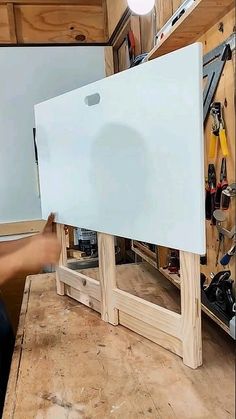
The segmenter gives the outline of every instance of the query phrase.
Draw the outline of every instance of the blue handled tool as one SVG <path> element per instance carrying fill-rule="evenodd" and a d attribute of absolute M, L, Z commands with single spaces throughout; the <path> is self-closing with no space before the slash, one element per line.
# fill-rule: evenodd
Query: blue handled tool
<path fill-rule="evenodd" d="M 231 248 L 222 258 L 220 262 L 222 266 L 225 266 L 229 264 L 231 259 L 236 253 L 236 245 L 234 244 Z"/>

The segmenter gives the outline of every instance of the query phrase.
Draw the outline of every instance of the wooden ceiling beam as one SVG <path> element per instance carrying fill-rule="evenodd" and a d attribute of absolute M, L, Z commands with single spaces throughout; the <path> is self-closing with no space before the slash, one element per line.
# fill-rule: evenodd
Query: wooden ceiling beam
<path fill-rule="evenodd" d="M 32 7 L 35 5 L 51 5 L 55 4 L 62 5 L 74 5 L 95 6 L 102 6 L 103 1 L 101 0 L 0 0 L 0 5 L 3 4 L 8 4 L 8 3 L 24 5 L 31 5 Z"/>

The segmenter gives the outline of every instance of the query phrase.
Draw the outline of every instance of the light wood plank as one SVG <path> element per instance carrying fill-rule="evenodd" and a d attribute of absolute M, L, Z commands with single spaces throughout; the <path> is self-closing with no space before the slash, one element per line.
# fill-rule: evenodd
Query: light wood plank
<path fill-rule="evenodd" d="M 76 43 L 80 42 L 89 43 L 100 43 L 105 42 L 104 19 L 102 6 L 65 5 L 17 5 L 15 7 L 15 16 L 17 28 L 18 42 L 21 43 Z"/>
<path fill-rule="evenodd" d="M 180 277 L 176 274 L 170 274 L 167 269 L 159 268 L 159 273 L 160 271 L 163 276 L 164 276 L 171 282 L 180 289 Z"/>
<path fill-rule="evenodd" d="M 113 298 L 113 291 L 116 287 L 116 276 L 115 257 L 114 236 L 101 233 L 98 233 L 98 242 L 99 264 L 99 276 L 101 288 L 101 301 L 102 305 L 101 310 L 101 318 L 106 322 L 108 322 L 114 325 L 118 325 L 118 312 L 114 305 Z"/>
<path fill-rule="evenodd" d="M 165 24 L 172 15 L 173 13 L 173 0 L 160 0 L 162 1 L 156 0 L 157 14 L 157 23 L 156 21 L 157 26 L 157 30 L 160 30 Z"/>
<path fill-rule="evenodd" d="M 118 56 L 118 65 L 119 63 L 118 71 L 121 72 L 128 69 L 130 66 L 130 62 L 129 49 L 128 40 L 126 37 L 125 39 L 120 47 L 117 52 Z"/>
<path fill-rule="evenodd" d="M 113 47 L 105 47 L 105 53 L 104 51 L 105 57 L 105 67 L 106 77 L 108 77 L 114 74 L 114 62 L 113 51 Z"/>
<path fill-rule="evenodd" d="M 14 6 L 14 4 L 12 3 L 7 3 L 7 9 L 8 15 L 9 27 L 11 43 L 16 44 L 17 42 L 16 24 L 15 23 Z"/>
<path fill-rule="evenodd" d="M 144 322 L 153 327 L 180 339 L 181 337 L 181 315 L 178 314 L 167 309 L 154 304 L 150 302 L 121 290 L 117 289 L 113 291 L 113 299 L 115 307 L 121 311 L 135 318 Z"/>
<path fill-rule="evenodd" d="M 127 8 L 127 0 L 107 0 L 107 4 L 108 22 L 108 33 L 110 38 L 112 34 L 114 34 L 113 33 L 123 14 Z"/>
<path fill-rule="evenodd" d="M 188 45 L 194 42 L 215 23 L 230 10 L 234 7 L 234 1 L 230 0 L 221 0 L 216 3 L 215 0 L 196 0 L 194 4 L 173 27 L 169 34 L 165 36 L 161 42 L 149 53 L 149 59 L 153 59 Z"/>
<path fill-rule="evenodd" d="M 17 419 L 50 418 L 57 419 L 87 417 L 126 419 L 174 418 L 188 419 L 193 416 L 203 419 L 233 419 L 235 415 L 235 348 L 232 342 L 210 322 L 204 319 L 204 366 L 197 371 L 187 368 L 180 358 L 150 341 L 121 326 L 115 328 L 101 321 L 99 315 L 69 298 L 59 298 L 55 292 L 55 274 L 30 277 L 31 285 L 26 315 L 23 325 L 24 335 L 21 343 L 14 349 L 21 355 L 17 364 L 12 366 L 11 377 L 15 376 L 14 384 L 9 386 L 3 419 Z M 157 289 L 156 296 L 169 301 L 169 288 L 173 288 L 176 298 L 179 292 L 167 282 L 168 290 L 160 284 Z M 149 290 L 144 276 L 135 282 L 133 288 L 142 295 L 143 290 Z M 121 267 L 123 282 L 128 284 L 133 271 L 131 266 L 125 270 Z M 151 287 L 149 293 L 152 299 L 156 294 Z M 112 406 L 117 407 L 111 414 Z M 154 277 L 156 272 L 150 267 Z"/>
<path fill-rule="evenodd" d="M 181 5 L 184 1 L 185 0 L 172 0 L 173 8 L 173 13 L 175 13 L 175 12 Z"/>
<path fill-rule="evenodd" d="M 108 26 L 108 19 L 107 4 L 106 0 L 101 0 L 102 2 L 103 21 L 104 25 L 103 24 L 104 30 L 104 39 L 107 43 L 109 41 Z"/>
<path fill-rule="evenodd" d="M 53 4 L 60 4 L 69 5 L 67 4 L 74 5 L 94 6 L 101 6 L 102 4 L 102 0 L 12 0 L 12 3 L 16 4 L 27 5 L 27 4 L 32 5 L 38 4 L 42 5 Z M 4 4 L 9 3 L 9 0 L 0 0 L 0 4 Z"/>
<path fill-rule="evenodd" d="M 94 298 L 84 293 L 79 290 L 67 285 L 65 287 L 65 294 L 70 297 L 74 299 L 84 305 L 100 313 L 101 313 L 101 302 Z"/>
<path fill-rule="evenodd" d="M 153 12 L 152 12 L 147 15 L 141 16 L 140 18 L 140 22 L 141 42 L 141 47 L 142 53 L 146 53 L 150 51 L 154 46 L 154 38 L 156 33 L 155 20 Z"/>
<path fill-rule="evenodd" d="M 29 221 L 17 222 L 0 224 L 0 236 L 6 236 L 17 235 L 35 233 L 42 231 L 46 222 L 42 220 L 36 220 L 34 221 Z"/>
<path fill-rule="evenodd" d="M 200 278 L 200 256 L 191 253 L 180 251 L 180 278 L 181 300 L 182 331 L 183 349 L 183 362 L 188 366 L 192 368 L 196 368 L 202 364 L 202 345 L 201 322 L 201 301 Z"/>
<path fill-rule="evenodd" d="M 65 293 L 65 286 L 64 281 L 62 281 L 61 275 L 59 269 L 60 266 L 66 266 L 67 262 L 67 253 L 66 244 L 65 229 L 64 225 L 56 223 L 56 234 L 61 246 L 61 252 L 59 261 L 59 265 L 56 269 L 56 282 L 57 294 L 63 296 Z"/>
<path fill-rule="evenodd" d="M 92 297 L 98 300 L 99 301 L 101 301 L 101 295 L 100 286 L 99 282 L 87 276 L 82 274 L 81 272 L 77 272 L 63 266 L 58 266 L 57 271 L 61 280 L 63 280 L 64 284 L 66 284 L 82 292 L 82 293 Z"/>
<path fill-rule="evenodd" d="M 3 44 L 12 42 L 11 41 L 10 30 L 9 24 L 8 15 L 7 5 L 0 5 L 0 43 L 4 43 Z"/>
<path fill-rule="evenodd" d="M 170 351 L 182 357 L 182 343 L 179 339 L 167 334 L 147 323 L 146 323 L 139 319 L 133 317 L 126 313 L 119 311 L 119 323 L 124 326 L 133 331 L 157 344 Z"/>
<path fill-rule="evenodd" d="M 135 41 L 135 56 L 138 56 L 142 51 L 141 45 L 141 41 L 140 22 L 140 17 L 136 15 L 131 15 L 130 22 L 131 20 L 131 29 L 133 33 Z"/>
<path fill-rule="evenodd" d="M 131 248 L 134 252 L 136 254 L 142 258 L 142 259 L 146 261 L 155 268 L 157 269 L 157 262 L 153 260 L 153 258 L 149 256 L 141 250 L 134 245 L 134 242 L 132 242 Z M 137 243 L 136 241 L 135 243 Z"/>

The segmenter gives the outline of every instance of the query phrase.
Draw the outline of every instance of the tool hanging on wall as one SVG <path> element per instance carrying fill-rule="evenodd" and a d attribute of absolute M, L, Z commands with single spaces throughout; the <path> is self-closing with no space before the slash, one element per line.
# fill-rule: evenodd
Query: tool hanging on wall
<path fill-rule="evenodd" d="M 230 320 L 234 315 L 234 306 L 235 302 L 233 292 L 233 282 L 234 282 L 231 278 L 231 271 L 222 271 L 216 274 L 212 274 L 212 280 L 210 284 L 205 286 L 205 282 L 201 276 L 202 292 L 202 302 L 212 311 L 219 317 L 228 325 Z"/>
<path fill-rule="evenodd" d="M 213 214 L 214 218 L 216 221 L 216 225 L 219 237 L 218 238 L 218 247 L 216 255 L 216 260 L 215 265 L 217 268 L 218 264 L 220 255 L 222 253 L 221 250 L 224 252 L 225 251 L 224 247 L 224 243 L 225 237 L 223 229 L 222 224 L 226 219 L 225 213 L 222 211 L 218 209 L 216 209 Z"/>
<path fill-rule="evenodd" d="M 218 209 L 214 211 L 213 215 L 216 221 L 216 225 L 219 236 L 218 241 L 218 248 L 216 258 L 216 262 L 215 266 L 217 266 L 219 261 L 219 257 L 221 252 L 221 248 L 223 248 L 223 253 L 225 252 L 224 248 L 224 244 L 225 238 L 233 240 L 233 244 L 228 252 L 221 258 L 220 262 L 222 266 L 225 266 L 229 264 L 231 259 L 235 254 L 236 229 L 236 225 L 230 230 L 229 230 L 222 226 L 222 222 L 226 221 L 226 216 L 224 211 Z"/>
<path fill-rule="evenodd" d="M 135 39 L 134 34 L 132 30 L 131 29 L 128 33 L 128 38 L 129 54 L 131 66 L 135 59 Z"/>
<path fill-rule="evenodd" d="M 226 62 L 232 59 L 232 52 L 235 48 L 235 33 L 233 33 L 225 42 L 221 44 L 213 50 L 206 54 L 203 59 L 203 79 L 207 80 L 205 85 L 203 97 L 204 113 L 204 123 L 206 123 L 207 118 L 209 114 L 210 105 L 212 104 L 217 87 Z"/>
<path fill-rule="evenodd" d="M 236 183 L 231 183 L 233 184 L 230 184 L 227 188 L 222 191 L 222 193 L 230 198 L 232 198 L 236 196 Z"/>
<path fill-rule="evenodd" d="M 232 257 L 235 256 L 236 252 L 236 245 L 234 244 L 231 248 L 223 257 L 220 262 L 222 266 L 225 266 L 229 264 Z"/>
<path fill-rule="evenodd" d="M 205 206 L 206 218 L 207 220 L 211 220 L 212 224 L 215 225 L 216 221 L 213 214 L 215 209 L 215 204 L 216 184 L 216 173 L 214 164 L 209 164 L 208 169 L 208 177 L 206 189 L 206 197 Z"/>
<path fill-rule="evenodd" d="M 230 262 L 232 257 L 236 255 L 236 241 L 234 237 L 234 243 L 228 252 L 224 255 L 220 261 L 221 265 L 224 266 L 228 265 Z"/>
<path fill-rule="evenodd" d="M 223 108 L 221 103 L 219 102 L 213 102 L 211 105 L 210 109 L 210 113 L 212 117 L 212 130 L 210 142 L 209 153 L 209 158 L 211 159 L 215 158 L 217 151 L 218 142 L 220 142 L 221 149 L 223 157 L 228 157 L 229 153 L 226 134 L 224 121 L 223 116 Z"/>
<path fill-rule="evenodd" d="M 226 158 L 223 158 L 222 161 L 221 166 L 220 177 L 220 181 L 217 185 L 216 193 L 215 198 L 215 209 L 219 209 L 222 207 L 223 210 L 227 210 L 229 208 L 230 202 L 230 198 L 228 195 L 224 194 L 223 193 L 224 190 L 228 188 L 227 173 L 227 169 Z"/>
<path fill-rule="evenodd" d="M 179 255 L 179 251 L 175 249 L 169 249 L 168 261 L 168 265 L 163 269 L 168 269 L 169 273 L 172 274 L 179 274 L 180 264 Z"/>

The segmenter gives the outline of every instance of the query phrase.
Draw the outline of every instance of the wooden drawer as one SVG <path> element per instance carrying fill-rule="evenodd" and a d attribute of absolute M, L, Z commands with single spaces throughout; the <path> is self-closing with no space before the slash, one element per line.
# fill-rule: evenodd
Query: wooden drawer
<path fill-rule="evenodd" d="M 5 5 L 0 5 L 0 43 L 9 43 L 11 42 L 10 35 L 10 30 L 8 17 L 8 13 L 7 6 Z"/>
<path fill-rule="evenodd" d="M 105 42 L 104 17 L 102 6 L 66 5 L 57 5 L 15 5 L 15 16 L 16 22 L 18 43 L 76 43 L 80 42 L 89 43 L 98 43 Z"/>

